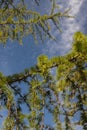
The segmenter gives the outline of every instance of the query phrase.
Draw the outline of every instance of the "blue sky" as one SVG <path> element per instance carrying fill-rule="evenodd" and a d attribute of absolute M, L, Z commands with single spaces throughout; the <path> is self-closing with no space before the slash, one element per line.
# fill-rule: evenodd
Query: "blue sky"
<path fill-rule="evenodd" d="M 65 19 L 61 20 L 61 23 L 62 33 L 59 33 L 56 29 L 55 31 L 53 27 L 53 33 L 57 39 L 57 42 L 52 41 L 54 40 L 50 40 L 48 39 L 43 45 L 40 41 L 37 46 L 34 42 L 33 38 L 29 36 L 24 38 L 23 41 L 23 45 L 19 45 L 15 40 L 14 42 L 8 41 L 6 46 L 4 48 L 0 43 L 0 69 L 3 73 L 7 75 L 15 73 L 20 72 L 25 68 L 28 68 L 36 63 L 36 61 L 37 57 L 41 54 L 45 54 L 49 56 L 50 57 L 57 55 L 64 55 L 71 47 L 72 39 L 72 35 L 73 37 L 74 32 L 78 31 L 82 31 L 82 32 L 86 33 L 86 29 L 87 13 L 86 4 L 87 6 L 87 1 L 85 0 L 67 0 L 67 2 L 64 0 L 57 0 L 59 1 L 61 10 L 64 9 L 71 8 L 70 14 L 74 16 L 75 16 L 75 18 Z M 45 0 L 44 5 L 42 2 L 39 10 L 39 6 L 38 8 L 39 12 L 41 10 L 42 15 L 43 14 L 43 10 L 44 8 L 45 12 L 49 12 L 49 4 L 46 4 L 46 0 Z"/>
<path fill-rule="evenodd" d="M 29 36 L 23 39 L 23 45 L 19 45 L 15 40 L 14 42 L 8 41 L 5 47 L 2 46 L 2 44 L 0 44 L 0 71 L 4 73 L 6 75 L 17 73 L 22 71 L 26 68 L 28 68 L 36 64 L 37 60 L 36 60 L 39 55 L 41 54 L 45 54 L 49 56 L 50 57 L 57 55 L 63 55 L 69 51 L 71 47 L 72 41 L 72 37 L 75 31 L 81 31 L 86 34 L 87 32 L 87 0 L 56 0 L 58 1 L 60 5 L 60 9 L 63 10 L 69 8 L 71 8 L 70 13 L 70 15 L 75 16 L 75 18 L 67 19 L 63 19 L 61 22 L 62 33 L 59 33 L 56 29 L 55 31 L 54 26 L 52 31 L 56 38 L 57 38 L 57 42 L 55 42 L 51 40 L 48 39 L 43 45 L 41 42 L 35 45 L 33 38 Z M 45 10 L 45 12 L 49 12 L 49 8 L 50 8 L 49 2 L 46 1 L 48 0 L 44 0 L 44 2 L 41 2 L 41 4 L 40 8 L 35 6 L 35 8 L 43 14 Z M 79 130 L 82 130 L 80 126 Z"/>

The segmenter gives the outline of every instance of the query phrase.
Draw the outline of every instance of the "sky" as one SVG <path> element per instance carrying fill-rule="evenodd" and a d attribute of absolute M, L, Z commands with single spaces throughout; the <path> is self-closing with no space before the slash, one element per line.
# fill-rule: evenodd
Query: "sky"
<path fill-rule="evenodd" d="M 48 39 L 44 44 L 40 42 L 37 44 L 36 45 L 32 37 L 28 36 L 23 39 L 23 45 L 19 45 L 16 41 L 12 42 L 9 40 L 4 48 L 1 43 L 0 46 L 0 72 L 4 73 L 6 75 L 10 75 L 16 73 L 22 72 L 25 68 L 28 68 L 36 64 L 37 60 L 37 57 L 41 54 L 45 54 L 51 57 L 59 55 L 63 55 L 67 53 L 71 49 L 72 43 L 72 39 L 73 35 L 76 31 L 80 31 L 86 34 L 87 34 L 87 0 L 57 0 L 57 1 L 60 5 L 60 9 L 62 10 L 70 8 L 70 15 L 74 16 L 74 18 L 63 19 L 62 18 L 60 26 L 61 24 L 62 33 L 58 32 L 58 30 L 55 30 L 54 26 L 52 31 L 54 35 L 57 39 L 57 42 Z M 39 7 L 34 7 L 43 14 L 45 10 L 45 12 L 49 12 L 50 7 L 49 2 L 46 1 L 48 0 L 44 0 L 44 2 L 41 0 L 41 6 Z M 82 130 L 80 126 L 79 130 Z"/>
<path fill-rule="evenodd" d="M 53 28 L 53 33 L 56 38 L 57 38 L 57 42 L 55 42 L 52 40 L 46 40 L 46 42 L 44 44 L 40 42 L 37 44 L 36 45 L 32 37 L 29 36 L 24 38 L 23 41 L 23 45 L 19 45 L 15 40 L 14 42 L 8 41 L 5 47 L 3 47 L 0 43 L 0 71 L 7 75 L 20 72 L 23 71 L 24 68 L 28 68 L 33 65 L 36 64 L 37 60 L 37 57 L 41 54 L 45 54 L 49 56 L 50 57 L 57 55 L 63 55 L 69 51 L 71 47 L 72 41 L 72 37 L 74 33 L 74 32 L 79 31 L 83 31 L 81 32 L 86 33 L 87 28 L 86 30 L 87 12 L 86 6 L 87 4 L 87 0 L 67 0 L 68 1 L 62 0 L 58 0 L 59 5 L 60 3 L 60 8 L 63 10 L 68 8 L 72 9 L 70 11 L 70 15 L 74 16 L 76 18 L 70 18 L 61 20 L 61 25 L 62 33 L 59 32 Z M 49 4 L 46 3 L 46 0 L 44 0 L 45 2 L 40 4 L 42 5 L 40 7 L 38 10 L 43 14 L 43 10 L 44 8 L 45 12 L 49 12 Z"/>

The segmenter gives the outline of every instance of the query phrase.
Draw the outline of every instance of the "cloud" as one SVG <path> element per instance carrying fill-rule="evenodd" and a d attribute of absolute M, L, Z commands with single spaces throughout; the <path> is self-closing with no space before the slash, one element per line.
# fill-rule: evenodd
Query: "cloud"
<path fill-rule="evenodd" d="M 83 4 L 83 3 L 85 0 L 80 1 L 78 0 L 68 0 L 66 4 L 64 1 L 59 4 L 61 4 L 61 8 L 64 10 L 66 7 L 71 9 L 69 14 L 75 17 L 76 18 L 69 18 L 63 19 L 62 24 L 62 29 L 63 31 L 60 35 L 57 30 L 55 32 L 53 29 L 53 33 L 55 37 L 56 37 L 58 42 L 56 43 L 52 40 L 50 40 L 46 43 L 47 47 L 42 50 L 43 52 L 44 53 L 50 56 L 59 55 L 63 55 L 68 51 L 70 50 L 72 41 L 73 34 L 77 31 L 78 31 L 82 30 L 82 26 L 86 19 L 86 15 L 83 19 L 79 20 L 80 17 L 83 16 L 82 11 L 81 13 L 81 8 Z"/>

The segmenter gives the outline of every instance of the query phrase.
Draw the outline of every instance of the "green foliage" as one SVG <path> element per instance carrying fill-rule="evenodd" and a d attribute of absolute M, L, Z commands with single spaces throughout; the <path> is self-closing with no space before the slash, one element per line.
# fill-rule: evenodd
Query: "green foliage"
<path fill-rule="evenodd" d="M 0 75 L 0 98 L 1 108 L 7 109 L 8 113 L 4 122 L 3 130 L 27 130 L 32 129 L 39 130 L 48 129 L 52 129 L 48 124 L 45 124 L 45 118 L 46 114 L 45 110 L 47 110 L 52 116 L 55 124 L 53 129 L 59 130 L 73 130 L 77 125 L 81 125 L 83 128 L 85 130 L 87 129 L 87 36 L 80 32 L 76 32 L 74 35 L 72 48 L 70 52 L 63 56 L 57 56 L 49 59 L 46 55 L 40 55 L 37 60 L 37 64 L 29 69 L 26 69 L 21 73 L 8 76 L 4 76 L 1 72 Z M 32 35 L 37 43 L 39 37 L 42 41 L 46 35 L 47 36 L 54 39 L 50 32 L 51 28 L 50 19 L 59 31 L 60 30 L 59 25 L 60 21 L 59 20 L 60 17 L 68 17 L 68 10 L 63 13 L 59 12 L 55 13 L 55 9 L 59 9 L 59 6 L 57 5 L 55 0 L 51 0 L 52 4 L 52 8 L 51 9 L 50 14 L 44 14 L 43 16 L 38 12 L 27 9 L 23 0 L 15 5 L 16 1 L 11 0 L 7 1 L 0 0 L 0 42 L 5 44 L 8 39 L 14 40 L 18 40 L 22 44 L 22 38 L 26 35 Z M 27 92 L 22 92 L 23 88 L 27 86 Z M 27 113 L 22 111 L 24 106 L 27 110 Z M 56 73 L 52 73 L 52 68 L 55 68 Z M 80 118 L 78 119 L 76 118 L 79 112 Z M 39 0 L 34 1 L 39 5 Z M 75 117 L 78 121 L 72 121 Z"/>
<path fill-rule="evenodd" d="M 13 104 L 14 98 L 13 91 L 12 90 L 8 84 L 7 83 L 6 79 L 2 74 L 1 72 L 0 75 L 0 93 L 1 97 L 0 95 L 0 100 L 4 100 L 4 96 L 3 98 L 4 95 L 6 99 L 6 103 L 7 109 L 10 109 L 12 102 Z"/>
<path fill-rule="evenodd" d="M 6 43 L 8 39 L 15 40 L 16 40 L 21 44 L 22 44 L 22 40 L 24 36 L 28 35 L 32 35 L 36 43 L 39 40 L 43 41 L 46 38 L 44 37 L 48 37 L 54 39 L 56 39 L 51 35 L 51 31 L 50 19 L 59 31 L 60 30 L 59 23 L 60 20 L 59 19 L 63 17 L 71 17 L 68 15 L 68 11 L 64 11 L 63 13 L 58 11 L 57 13 L 54 12 L 56 7 L 53 9 L 54 11 L 52 11 L 54 13 L 41 15 L 39 12 L 33 11 L 28 9 L 25 4 L 19 2 L 16 6 L 16 7 L 13 6 L 8 8 L 8 5 L 7 6 L 7 7 L 2 6 L 2 8 L 0 10 L 0 43 L 6 44 L 4 43 Z M 14 3 L 13 0 L 12 3 Z M 9 3 L 8 1 L 7 5 L 8 3 Z"/>
<path fill-rule="evenodd" d="M 75 43 L 73 45 L 73 49 L 74 49 L 78 52 L 80 52 L 84 54 L 87 54 L 87 36 L 83 36 L 85 35 L 80 32 L 77 32 L 74 36 Z"/>
<path fill-rule="evenodd" d="M 59 56 L 49 59 L 46 55 L 42 55 L 38 57 L 38 61 L 36 66 L 30 68 L 21 73 L 6 77 L 1 74 L 0 75 L 0 84 L 1 94 L 3 91 L 8 100 L 10 105 L 10 109 L 8 106 L 8 102 L 5 102 L 2 97 L 1 99 L 7 107 L 9 113 L 5 121 L 4 126 L 5 130 L 8 126 L 8 130 L 11 129 L 17 128 L 18 130 L 22 129 L 26 129 L 27 130 L 32 128 L 33 129 L 37 129 L 35 130 L 42 129 L 44 126 L 45 130 L 51 126 L 44 124 L 45 113 L 46 115 L 45 110 L 49 110 L 48 111 L 53 117 L 55 125 L 55 129 L 59 129 L 62 130 L 64 129 L 69 130 L 73 130 L 76 125 L 82 125 L 84 130 L 86 130 L 87 128 L 87 75 L 87 54 L 86 50 L 87 42 L 87 36 L 79 32 L 76 32 L 74 36 L 73 42 L 72 49 L 69 53 L 63 56 Z M 18 87 L 20 86 L 22 82 L 23 83 L 25 88 L 27 84 L 28 89 L 26 93 L 21 93 L 22 87 Z M 25 105 L 28 110 L 27 114 L 22 112 L 22 104 Z M 79 111 L 80 117 L 77 121 L 73 121 L 73 118 L 77 118 L 76 117 Z M 56 74 L 51 72 L 51 71 L 54 67 L 56 71 Z M 81 50 L 78 45 L 79 43 L 81 46 Z M 26 118 L 27 122 L 26 124 L 25 120 Z M 63 121 L 61 121 L 61 116 L 62 118 Z M 10 126 L 12 125 L 13 127 Z"/>

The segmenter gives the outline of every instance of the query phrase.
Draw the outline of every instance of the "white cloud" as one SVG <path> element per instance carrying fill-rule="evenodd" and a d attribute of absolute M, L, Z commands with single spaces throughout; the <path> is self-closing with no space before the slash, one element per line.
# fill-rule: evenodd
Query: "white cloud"
<path fill-rule="evenodd" d="M 85 0 L 78 1 L 80 0 L 68 0 L 66 4 L 63 0 L 62 2 L 62 6 L 60 7 L 64 9 L 66 7 L 71 9 L 70 11 L 70 15 L 74 16 L 76 18 L 70 18 L 64 19 L 63 24 L 62 22 L 63 26 L 62 25 L 63 30 L 62 28 L 63 32 L 60 34 L 58 34 L 58 31 L 56 31 L 53 33 L 55 36 L 56 37 L 60 38 L 59 39 L 57 43 L 53 42 L 55 41 L 49 40 L 47 43 L 47 47 L 42 50 L 43 52 L 43 53 L 47 54 L 51 56 L 59 54 L 63 55 L 64 54 L 71 48 L 71 44 L 69 43 L 72 43 L 72 38 L 73 34 L 77 31 L 80 31 L 83 23 L 84 23 L 84 22 L 86 18 L 85 16 L 83 19 L 79 20 L 79 18 L 78 14 L 82 15 L 81 16 L 83 15 L 82 12 L 80 12 L 81 7 L 84 1 Z M 66 6 L 64 5 L 67 4 Z"/>

